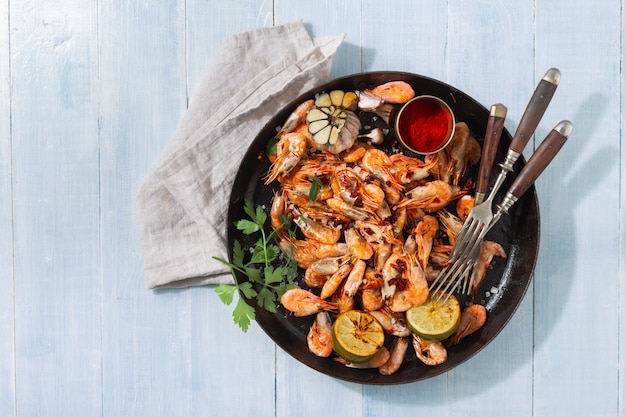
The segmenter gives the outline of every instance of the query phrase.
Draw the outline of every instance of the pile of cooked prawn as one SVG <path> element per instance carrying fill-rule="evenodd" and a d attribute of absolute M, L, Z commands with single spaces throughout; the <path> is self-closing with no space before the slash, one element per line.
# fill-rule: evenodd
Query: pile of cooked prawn
<path fill-rule="evenodd" d="M 288 290 L 281 299 L 282 306 L 296 316 L 317 315 L 307 338 L 309 350 L 316 355 L 328 358 L 333 352 L 331 339 L 332 315 L 352 309 L 360 309 L 373 315 L 393 339 L 371 360 L 364 364 L 343 363 L 354 367 L 377 368 L 385 375 L 395 372 L 403 362 L 411 340 L 417 357 L 429 366 L 444 363 L 448 354 L 442 341 L 427 341 L 411 333 L 406 324 L 404 313 L 412 307 L 423 303 L 429 298 L 429 283 L 447 263 L 457 235 L 473 205 L 472 182 L 464 179 L 465 171 L 480 160 L 481 146 L 464 122 L 457 123 L 453 139 L 443 151 L 421 158 L 403 154 L 400 149 L 388 153 L 379 148 L 381 133 L 365 132 L 355 114 L 373 113 L 390 125 L 391 106 L 407 102 L 414 94 L 410 86 L 402 81 L 394 81 L 368 90 L 347 93 L 335 90 L 326 96 L 304 101 L 277 132 L 276 152 L 270 156 L 271 166 L 265 179 L 267 184 L 277 181 L 280 186 L 274 195 L 270 212 L 271 223 L 277 234 L 281 250 L 304 270 L 303 283 L 308 289 Z M 474 304 L 463 309 L 459 330 L 448 340 L 448 345 L 455 344 L 463 337 L 479 329 L 487 319 L 484 307 Z M 484 241 L 472 292 L 478 289 L 494 256 L 507 257 L 499 243 Z M 288 219 L 298 227 L 295 237 L 284 226 Z M 327 125 L 333 129 L 322 137 L 317 133 Z M 315 109 L 315 122 L 306 117 Z"/>

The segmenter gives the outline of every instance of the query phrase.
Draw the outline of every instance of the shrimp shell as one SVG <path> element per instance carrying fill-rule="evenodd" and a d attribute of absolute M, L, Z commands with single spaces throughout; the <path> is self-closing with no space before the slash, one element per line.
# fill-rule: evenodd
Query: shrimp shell
<path fill-rule="evenodd" d="M 318 312 L 315 320 L 311 327 L 307 336 L 307 344 L 310 352 L 320 357 L 326 357 L 330 356 L 333 350 L 332 343 L 332 322 L 329 313 L 324 311 L 322 312 Z"/>
<path fill-rule="evenodd" d="M 269 184 L 282 175 L 286 175 L 294 169 L 306 152 L 307 146 L 307 140 L 305 136 L 299 133 L 285 133 L 277 143 L 276 158 L 269 170 L 265 183 L 266 185 Z"/>
<path fill-rule="evenodd" d="M 390 375 L 394 373 L 399 369 L 403 362 L 409 345 L 407 338 L 403 337 L 397 337 L 392 343 L 390 350 L 390 357 L 386 363 L 378 368 L 380 375 Z"/>
<path fill-rule="evenodd" d="M 473 304 L 464 308 L 462 312 L 459 326 L 456 331 L 451 337 L 447 346 L 455 346 L 462 338 L 479 330 L 483 326 L 486 321 L 487 316 L 487 312 L 485 307 L 479 304 Z"/>
<path fill-rule="evenodd" d="M 381 98 L 384 102 L 394 104 L 401 104 L 405 103 L 414 97 L 415 93 L 412 87 L 407 83 L 403 81 L 392 81 L 377 86 L 372 89 L 371 93 Z"/>
<path fill-rule="evenodd" d="M 337 307 L 335 303 L 328 302 L 317 296 L 309 291 L 298 288 L 288 290 L 281 296 L 281 303 L 284 308 L 291 312 L 296 316 L 299 317 L 312 315 L 322 311 L 327 311 L 332 312 L 337 311 Z"/>
<path fill-rule="evenodd" d="M 444 363 L 447 359 L 447 351 L 441 342 L 429 341 L 421 338 L 415 334 L 413 334 L 413 344 L 416 355 L 425 365 L 434 366 Z"/>

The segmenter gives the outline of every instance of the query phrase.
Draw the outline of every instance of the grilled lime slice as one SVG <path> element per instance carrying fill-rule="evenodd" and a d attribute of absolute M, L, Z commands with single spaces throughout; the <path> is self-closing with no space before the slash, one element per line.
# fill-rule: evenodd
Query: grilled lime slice
<path fill-rule="evenodd" d="M 429 297 L 426 302 L 418 306 L 411 307 L 406 313 L 406 320 L 408 325 L 412 332 L 425 339 L 432 341 L 438 341 L 443 340 L 449 337 L 455 332 L 459 325 L 461 316 L 461 311 L 459 303 L 457 299 L 454 295 L 450 295 L 445 302 L 439 301 L 438 292 Z"/>

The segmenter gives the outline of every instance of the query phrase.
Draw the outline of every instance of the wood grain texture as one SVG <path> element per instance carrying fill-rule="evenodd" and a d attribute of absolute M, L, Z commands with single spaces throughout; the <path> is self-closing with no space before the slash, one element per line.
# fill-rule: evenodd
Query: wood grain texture
<path fill-rule="evenodd" d="M 592 3 L 566 0 L 523 2 L 449 0 L 445 2 L 342 0 L 316 2 L 245 0 L 224 1 L 178 0 L 170 2 L 70 0 L 44 1 L 0 1 L 0 196 L 0 386 L 0 415 L 14 416 L 318 416 L 321 412 L 344 416 L 435 415 L 462 416 L 542 416 L 565 415 L 626 416 L 626 282 L 623 265 L 626 253 L 619 225 L 626 223 L 622 144 L 624 95 L 621 62 L 626 51 L 619 0 Z M 245 335 L 232 321 L 232 307 L 223 306 L 211 287 L 153 291 L 145 289 L 133 204 L 139 187 L 184 115 L 184 111 L 225 38 L 240 31 L 285 23 L 300 17 L 312 36 L 347 34 L 333 62 L 332 77 L 373 70 L 409 71 L 448 82 L 487 106 L 501 101 L 508 109 L 506 128 L 513 133 L 536 84 L 549 67 L 559 67 L 564 77 L 525 154 L 526 158 L 559 120 L 571 119 L 575 132 L 536 184 L 541 210 L 541 246 L 532 286 L 515 315 L 501 334 L 475 357 L 443 376 L 402 386 L 368 386 L 339 381 L 306 367 L 278 348 L 255 323 Z"/>
<path fill-rule="evenodd" d="M 619 348 L 618 357 L 618 373 L 619 379 L 617 387 L 618 396 L 617 397 L 617 414 L 621 416 L 626 416 L 626 377 L 626 346 L 626 277 L 624 264 L 621 260 L 626 256 L 626 247 L 623 236 L 620 230 L 618 238 L 620 250 L 618 254 L 620 261 L 618 268 L 618 286 L 619 290 L 618 299 L 618 331 L 619 337 L 618 344 Z M 626 162 L 626 156 L 621 147 L 621 140 L 624 136 L 624 130 L 626 127 L 626 119 L 620 110 L 619 121 L 615 120 L 612 123 L 620 123 L 615 129 L 619 129 L 620 145 L 619 166 L 622 167 Z M 620 210 L 619 217 L 620 225 L 626 224 L 626 211 L 622 209 L 626 206 L 626 193 L 620 191 Z M 620 87 L 620 109 L 626 108 L 626 91 Z M 625 85 L 626 78 L 620 67 L 619 74 L 619 81 L 621 86 Z M 621 57 L 626 56 L 626 44 L 622 41 L 619 48 Z M 619 184 L 620 190 L 626 179 L 623 170 L 619 178 Z M 626 26 L 622 25 L 620 39 L 624 39 L 626 35 Z"/>
<path fill-rule="evenodd" d="M 70 1 L 42 4 L 29 1 L 10 4 L 11 42 L 12 121 L 15 333 L 16 355 L 16 408 L 21 415 L 96 415 L 102 411 L 101 361 L 99 239 L 99 176 L 97 102 L 94 92 L 97 84 L 97 28 L 96 1 Z"/>
<path fill-rule="evenodd" d="M 563 75 L 560 90 L 565 92 L 546 113 L 546 119 L 556 123 L 564 114 L 573 119 L 574 132 L 557 159 L 538 183 L 543 218 L 542 245 L 535 283 L 535 300 L 534 411 L 536 415 L 569 414 L 616 415 L 618 388 L 618 309 L 619 241 L 615 226 L 620 220 L 619 198 L 614 194 L 620 187 L 619 154 L 620 150 L 619 109 L 621 99 L 619 89 L 619 56 L 620 16 L 613 13 L 620 5 L 618 1 L 609 1 L 595 7 L 582 3 L 576 7 L 558 10 L 552 2 L 540 1 L 537 5 L 536 35 L 537 39 L 536 60 L 539 66 L 551 65 L 562 68 Z M 579 345 L 590 340 L 603 351 L 589 360 L 590 349 Z M 556 343 L 569 339 L 573 334 L 582 339 L 580 343 Z M 561 201 L 567 204 L 547 204 Z"/>
<path fill-rule="evenodd" d="M 363 0 L 362 18 L 363 23 L 362 38 L 363 70 L 368 71 L 384 70 L 407 71 L 438 79 L 445 82 L 447 78 L 445 68 L 447 49 L 448 6 L 446 2 L 424 2 L 418 6 L 415 2 L 408 0 L 395 0 L 383 3 L 373 0 Z"/>
<path fill-rule="evenodd" d="M 9 416 L 14 416 L 16 412 L 15 403 L 15 348 L 13 286 L 14 286 L 13 265 L 12 182 L 12 166 L 11 115 L 10 48 L 8 2 L 3 0 L 0 4 L 0 193 L 3 197 L 0 201 L 0 333 L 0 397 L 0 415 Z"/>
<path fill-rule="evenodd" d="M 190 401 L 180 401 L 189 397 L 191 318 L 188 291 L 145 291 L 133 209 L 134 197 L 146 173 L 175 128 L 187 102 L 185 63 L 185 2 L 168 2 L 167 7 L 155 7 L 147 1 L 132 2 L 116 1 L 100 3 L 99 18 L 100 50 L 100 79 L 98 94 L 100 98 L 101 187 L 102 327 L 103 372 L 102 377 L 103 415 L 162 415 L 191 414 Z"/>
<path fill-rule="evenodd" d="M 232 321 L 232 308 L 222 304 L 211 288 L 190 291 L 189 300 L 191 317 L 190 328 L 190 373 L 187 384 L 191 415 L 219 416 L 222 409 L 233 415 L 246 415 L 275 416 L 276 397 L 275 390 L 275 364 L 276 346 L 254 322 L 245 335 Z M 187 29 L 187 88 L 192 99 L 196 87 L 210 67 L 212 58 L 226 37 L 239 32 L 272 25 L 272 3 L 247 0 L 224 2 L 186 1 Z"/>

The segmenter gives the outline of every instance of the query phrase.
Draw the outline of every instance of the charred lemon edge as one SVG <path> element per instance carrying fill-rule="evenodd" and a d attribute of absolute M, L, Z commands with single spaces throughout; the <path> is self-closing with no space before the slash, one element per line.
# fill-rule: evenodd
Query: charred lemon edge
<path fill-rule="evenodd" d="M 385 341 L 385 333 L 380 323 L 370 314 L 364 311 L 358 310 L 349 310 L 337 316 L 333 324 L 331 335 L 333 349 L 336 354 L 351 363 L 363 363 L 372 359 L 380 350 L 383 346 Z M 367 340 L 369 340 L 367 353 L 358 352 L 359 348 L 354 348 L 345 344 L 337 334 L 346 319 L 353 323 L 356 322 L 365 327 L 359 331 L 363 334 L 365 332 Z"/>

